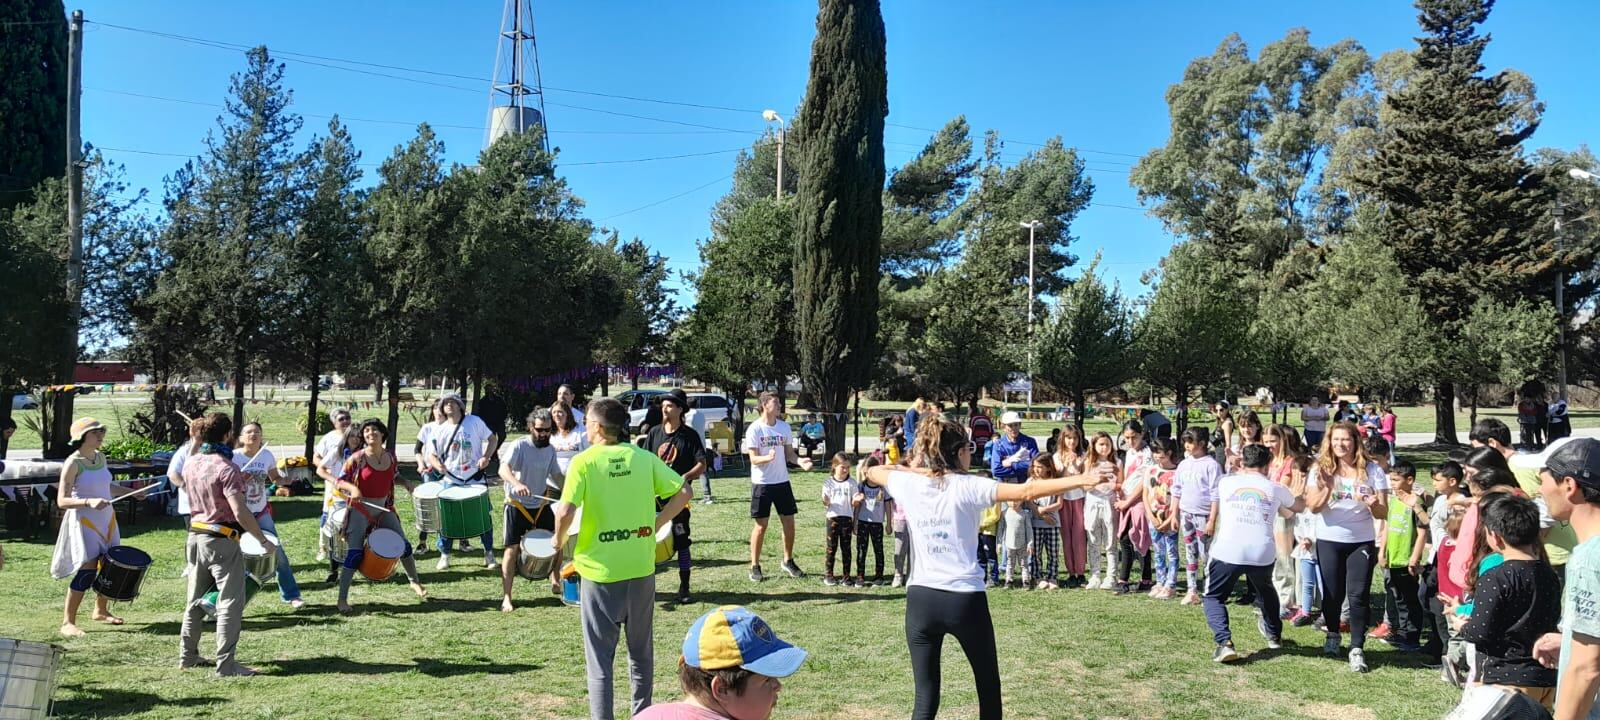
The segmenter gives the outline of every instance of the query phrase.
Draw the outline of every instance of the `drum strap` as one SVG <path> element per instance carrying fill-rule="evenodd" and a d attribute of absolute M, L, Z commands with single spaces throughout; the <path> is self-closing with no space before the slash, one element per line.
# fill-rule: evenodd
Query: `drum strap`
<path fill-rule="evenodd" d="M 513 502 L 511 504 L 516 507 L 519 512 L 528 522 L 532 526 L 536 525 L 536 520 L 543 512 L 546 506 L 542 505 L 537 512 L 531 515 L 521 504 Z"/>
<path fill-rule="evenodd" d="M 197 521 L 192 521 L 190 527 L 191 531 L 203 533 L 227 539 L 238 540 L 242 534 L 241 530 L 222 524 L 212 523 L 208 523 Z"/>
<path fill-rule="evenodd" d="M 88 518 L 80 516 L 78 519 L 81 524 L 89 529 L 99 536 L 106 547 L 111 545 L 110 535 L 116 529 L 117 525 L 115 514 L 113 514 L 107 529 L 103 532 L 97 527 L 93 521 Z"/>

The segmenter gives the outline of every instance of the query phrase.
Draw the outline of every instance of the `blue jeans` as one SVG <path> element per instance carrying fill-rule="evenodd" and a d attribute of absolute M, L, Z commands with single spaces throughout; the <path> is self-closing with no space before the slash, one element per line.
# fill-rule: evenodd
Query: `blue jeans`
<path fill-rule="evenodd" d="M 276 549 L 276 575 L 282 601 L 289 602 L 300 598 L 301 594 L 293 574 L 293 568 L 280 542 Z M 262 531 L 273 533 L 276 537 L 277 533 L 274 519 L 270 513 L 264 513 L 256 518 Z"/>
<path fill-rule="evenodd" d="M 1310 614 L 1316 598 L 1321 592 L 1318 564 L 1315 559 L 1298 559 L 1299 579 L 1298 595 L 1300 611 Z"/>

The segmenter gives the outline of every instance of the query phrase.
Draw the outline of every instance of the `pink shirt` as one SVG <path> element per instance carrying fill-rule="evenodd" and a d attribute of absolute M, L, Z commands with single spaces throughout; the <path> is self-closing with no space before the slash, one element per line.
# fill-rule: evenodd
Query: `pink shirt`
<path fill-rule="evenodd" d="M 639 714 L 634 716 L 634 720 L 729 720 L 723 715 L 685 702 L 652 705 Z"/>
<path fill-rule="evenodd" d="M 191 520 L 195 522 L 236 524 L 238 520 L 226 496 L 236 495 L 243 499 L 246 489 L 247 476 L 227 458 L 215 453 L 197 453 L 186 460 L 183 472 L 184 484 L 192 511 Z"/>
<path fill-rule="evenodd" d="M 1378 432 L 1392 447 L 1397 442 L 1396 429 L 1396 416 L 1392 413 L 1387 413 L 1381 416 Z"/>

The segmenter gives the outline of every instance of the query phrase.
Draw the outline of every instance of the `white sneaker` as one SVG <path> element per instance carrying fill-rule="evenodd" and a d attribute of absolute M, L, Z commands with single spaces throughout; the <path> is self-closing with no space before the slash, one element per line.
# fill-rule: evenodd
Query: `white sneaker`
<path fill-rule="evenodd" d="M 1106 576 L 1102 582 L 1099 589 L 1106 590 L 1114 590 L 1116 586 L 1114 578 L 1110 576 Z"/>
<path fill-rule="evenodd" d="M 1348 657 L 1350 669 L 1354 672 L 1360 673 L 1364 673 L 1368 672 L 1368 667 L 1364 659 L 1364 651 L 1360 648 L 1352 648 L 1349 653 Z"/>
<path fill-rule="evenodd" d="M 485 565 L 486 569 L 490 570 L 494 570 L 498 568 L 499 564 L 492 558 L 485 558 Z"/>
<path fill-rule="evenodd" d="M 436 565 L 436 570 L 446 570 L 449 565 L 449 556 L 441 554 L 441 555 Z"/>
<path fill-rule="evenodd" d="M 328 560 L 327 555 L 325 551 L 319 549 L 315 559 L 319 563 L 325 562 Z"/>
<path fill-rule="evenodd" d="M 1086 585 L 1086 589 L 1102 589 L 1102 580 L 1101 576 L 1097 574 L 1090 575 L 1090 577 Z"/>

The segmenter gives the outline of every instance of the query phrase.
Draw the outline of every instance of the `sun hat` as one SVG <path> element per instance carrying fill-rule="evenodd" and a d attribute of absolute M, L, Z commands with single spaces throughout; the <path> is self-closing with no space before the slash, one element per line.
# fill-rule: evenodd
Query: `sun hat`
<path fill-rule="evenodd" d="M 71 425 L 70 432 L 70 438 L 74 441 L 81 441 L 87 433 L 97 430 L 106 430 L 105 426 L 96 419 L 92 417 L 85 417 L 77 420 Z"/>
<path fill-rule="evenodd" d="M 1022 421 L 1020 414 L 1014 411 L 1008 411 L 1002 414 L 1001 421 L 1001 425 L 1007 425 L 1020 424 Z"/>
<path fill-rule="evenodd" d="M 778 638 L 765 621 L 744 607 L 729 605 L 720 607 L 701 616 L 689 629 L 683 645 L 683 658 L 686 665 L 707 671 L 737 668 L 774 678 L 787 677 L 798 671 L 807 656 L 807 652 Z"/>

